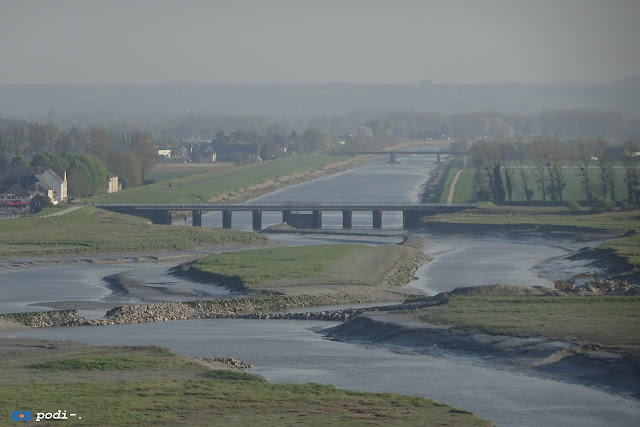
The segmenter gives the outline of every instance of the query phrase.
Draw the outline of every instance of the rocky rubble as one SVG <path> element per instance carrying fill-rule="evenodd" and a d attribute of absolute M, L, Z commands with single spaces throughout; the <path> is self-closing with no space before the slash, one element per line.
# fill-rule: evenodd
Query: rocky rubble
<path fill-rule="evenodd" d="M 295 227 L 294 227 L 285 222 L 282 223 L 278 224 L 277 224 L 267 227 L 262 230 L 262 232 L 267 233 L 294 233 L 298 231 Z"/>
<path fill-rule="evenodd" d="M 296 312 L 284 312 L 289 307 L 317 306 L 354 303 L 353 298 L 342 296 L 311 296 L 307 295 L 295 296 L 269 296 L 238 298 L 234 299 L 160 303 L 145 305 L 118 306 L 108 311 L 104 319 L 84 319 L 74 310 L 56 310 L 43 312 L 17 313 L 0 315 L 0 320 L 15 322 L 36 328 L 56 326 L 94 326 L 214 318 L 253 319 L 308 320 L 345 322 L 366 311 L 389 311 L 418 309 L 435 305 L 446 304 L 449 298 L 458 295 L 523 295 L 536 296 L 551 295 L 560 296 L 583 295 L 640 295 L 640 285 L 632 284 L 625 281 L 603 279 L 596 282 L 591 281 L 567 290 L 551 290 L 539 286 L 531 287 L 507 284 L 500 284 L 462 288 L 430 297 L 417 297 L 406 300 L 403 304 L 364 309 L 349 308 L 336 310 Z"/>
<path fill-rule="evenodd" d="M 35 328 L 39 328 L 57 326 L 75 326 L 87 324 L 87 320 L 79 316 L 76 310 L 52 310 L 54 311 L 20 313 L 4 314 L 0 314 L 0 321 L 7 321 L 21 324 Z"/>
<path fill-rule="evenodd" d="M 298 313 L 257 311 L 251 312 L 241 312 L 230 304 L 227 308 L 215 307 L 205 302 L 200 302 L 182 303 L 176 302 L 145 305 L 126 306 L 116 307 L 106 313 L 106 320 L 87 320 L 88 324 L 94 325 L 139 323 L 163 321 L 215 318 L 251 319 L 311 320 L 334 321 L 344 321 L 364 310 L 358 309 L 333 310 L 317 312 L 296 312 Z"/>
<path fill-rule="evenodd" d="M 567 289 L 555 292 L 571 295 L 640 295 L 640 285 L 636 284 L 632 284 L 626 281 L 618 280 L 602 279 L 597 281 L 599 282 L 590 281 L 578 286 L 575 286 L 571 289 Z"/>
<path fill-rule="evenodd" d="M 233 368 L 238 369 L 245 369 L 252 368 L 254 364 L 247 363 L 235 358 L 202 358 L 202 360 L 209 362 L 218 362 L 226 364 Z"/>

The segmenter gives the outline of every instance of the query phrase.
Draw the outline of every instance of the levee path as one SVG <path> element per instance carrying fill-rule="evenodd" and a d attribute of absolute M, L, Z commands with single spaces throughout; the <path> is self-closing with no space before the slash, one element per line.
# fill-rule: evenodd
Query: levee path
<path fill-rule="evenodd" d="M 449 192 L 446 203 L 451 204 L 453 200 L 453 197 L 455 193 L 455 187 L 460 176 L 463 171 L 467 166 L 467 161 L 466 157 L 464 158 L 463 159 L 463 167 L 456 174 L 450 186 L 449 191 Z"/>

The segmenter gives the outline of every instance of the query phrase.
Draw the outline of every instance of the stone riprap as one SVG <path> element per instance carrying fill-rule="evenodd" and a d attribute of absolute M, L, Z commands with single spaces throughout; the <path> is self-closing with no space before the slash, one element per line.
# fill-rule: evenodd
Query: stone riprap
<path fill-rule="evenodd" d="M 207 357 L 201 359 L 207 362 L 215 362 L 227 364 L 229 366 L 236 369 L 248 369 L 253 367 L 253 364 L 244 362 L 238 359 L 232 358 L 205 358 Z"/>

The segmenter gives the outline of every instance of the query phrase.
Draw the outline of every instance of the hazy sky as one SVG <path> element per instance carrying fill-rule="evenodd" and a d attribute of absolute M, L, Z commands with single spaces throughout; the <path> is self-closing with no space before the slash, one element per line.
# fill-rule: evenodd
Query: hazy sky
<path fill-rule="evenodd" d="M 0 0 L 0 84 L 43 83 L 83 84 L 88 83 L 143 83 L 177 81 L 212 82 L 323 82 L 400 83 L 430 80 L 434 82 L 569 81 L 609 81 L 632 75 L 640 75 L 640 0 L 265 0 L 42 0 Z"/>

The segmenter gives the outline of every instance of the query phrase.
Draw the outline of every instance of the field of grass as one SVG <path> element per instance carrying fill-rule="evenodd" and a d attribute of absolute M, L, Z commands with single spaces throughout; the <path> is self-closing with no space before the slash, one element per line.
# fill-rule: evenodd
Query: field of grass
<path fill-rule="evenodd" d="M 346 160 L 345 156 L 318 154 L 315 155 L 294 156 L 236 167 L 226 167 L 214 168 L 208 172 L 202 173 L 196 168 L 192 172 L 178 178 L 168 178 L 167 174 L 158 176 L 163 180 L 157 183 L 136 187 L 131 187 L 117 193 L 103 194 L 86 200 L 89 201 L 118 202 L 204 202 L 221 195 L 234 193 L 246 188 L 268 182 L 274 182 L 283 177 L 303 173 L 310 173 L 321 169 L 330 164 Z"/>
<path fill-rule="evenodd" d="M 475 169 L 471 165 L 471 156 L 463 156 L 459 156 L 451 164 L 444 184 L 442 193 L 440 196 L 439 203 L 447 203 L 447 199 L 449 194 L 449 190 L 457 172 L 463 169 L 464 159 L 466 157 L 467 161 L 467 166 L 461 174 L 457 182 L 452 203 L 459 203 L 470 202 L 473 198 L 473 181 L 475 173 Z"/>
<path fill-rule="evenodd" d="M 150 224 L 146 219 L 133 216 L 123 215 L 90 207 L 86 207 L 58 217 L 42 218 L 19 218 L 7 221 L 0 221 L 0 257 L 32 255 L 107 253 L 132 252 L 150 250 L 179 250 L 193 248 L 199 245 L 230 243 L 266 243 L 269 239 L 261 234 L 228 230 L 221 230 L 197 227 L 174 227 Z"/>
<path fill-rule="evenodd" d="M 489 424 L 468 412 L 419 397 L 355 392 L 317 384 L 270 384 L 258 376 L 227 370 L 214 370 L 200 363 L 175 355 L 164 349 L 153 347 L 85 347 L 69 354 L 33 357 L 5 358 L 0 373 L 0 405 L 4 414 L 16 409 L 33 411 L 35 421 L 36 412 L 56 412 L 59 408 L 78 415 L 65 420 L 65 424 L 122 426 L 137 425 L 243 426 L 252 425 L 330 425 L 441 425 L 472 426 Z"/>
<path fill-rule="evenodd" d="M 563 192 L 563 202 L 586 200 L 583 178 L 579 168 L 568 165 L 562 169 L 566 186 Z M 474 180 L 476 169 L 472 164 L 471 156 L 467 156 L 468 166 L 462 174 L 457 184 L 453 202 L 458 203 L 473 201 L 477 200 L 474 190 Z M 515 163 L 510 166 L 512 173 L 514 190 L 512 194 L 512 202 L 518 202 L 526 201 L 524 190 L 524 182 L 520 170 L 520 165 Z M 525 176 L 527 180 L 529 189 L 534 191 L 533 200 L 542 201 L 542 193 L 538 181 L 538 175 L 533 163 L 525 164 Z M 627 193 L 624 168 L 616 167 L 613 171 L 615 185 L 614 190 L 616 201 L 622 201 L 626 199 Z M 448 195 L 450 185 L 455 175 L 462 167 L 462 157 L 458 157 L 449 168 L 440 197 L 440 203 L 445 203 Z M 600 173 L 595 164 L 591 166 L 589 174 L 593 196 L 599 200 L 603 200 L 601 190 Z M 608 191 L 607 198 L 611 197 Z M 548 201 L 552 200 L 547 196 Z"/>
<path fill-rule="evenodd" d="M 521 337 L 545 337 L 549 339 L 580 344 L 585 343 L 593 343 L 631 353 L 640 358 L 640 296 L 586 296 L 578 297 L 528 296 L 519 297 L 507 296 L 475 296 L 455 296 L 450 298 L 447 304 L 423 309 L 419 311 L 421 320 L 429 323 L 455 325 L 456 329 L 477 333 L 500 334 Z"/>
<path fill-rule="evenodd" d="M 230 162 L 213 162 L 211 163 L 159 163 L 153 166 L 152 170 L 149 173 L 148 179 L 156 181 L 164 181 L 177 179 L 191 175 L 214 172 L 218 172 L 225 169 L 231 169 L 236 167 L 234 163 Z"/>
<path fill-rule="evenodd" d="M 563 201 L 580 201 L 586 199 L 585 191 L 580 169 L 576 167 L 567 167 L 562 169 L 566 186 L 563 192 Z M 626 184 L 624 181 L 624 169 L 620 168 L 613 169 L 615 187 L 614 192 L 617 201 L 625 200 L 627 195 Z M 526 201 L 522 177 L 519 168 L 514 166 L 513 169 L 513 184 L 516 189 L 513 194 L 513 201 Z M 526 173 L 529 189 L 534 191 L 533 200 L 542 200 L 542 194 L 538 182 L 538 176 L 533 168 L 528 168 Z M 589 173 L 593 195 L 598 199 L 602 200 L 600 180 L 600 172 L 594 167 Z M 551 200 L 548 196 L 546 200 Z"/>
<path fill-rule="evenodd" d="M 231 253 L 213 254 L 197 260 L 194 264 L 194 268 L 199 271 L 234 278 L 240 281 L 245 288 L 256 289 L 266 289 L 275 284 L 279 286 L 322 285 L 361 285 L 374 286 L 380 284 L 387 273 L 392 270 L 397 263 L 416 249 L 399 245 L 395 246 L 375 247 L 358 244 L 328 244 L 309 246 L 272 248 Z"/>

